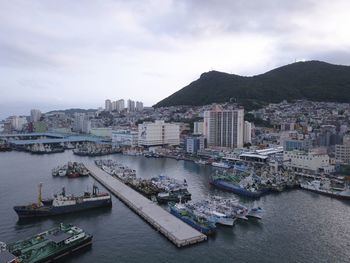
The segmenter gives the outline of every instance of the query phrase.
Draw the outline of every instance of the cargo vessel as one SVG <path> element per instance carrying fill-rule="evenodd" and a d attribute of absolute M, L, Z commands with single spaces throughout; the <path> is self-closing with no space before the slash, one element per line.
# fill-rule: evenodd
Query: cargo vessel
<path fill-rule="evenodd" d="M 22 206 L 15 206 L 14 209 L 20 219 L 26 218 L 43 217 L 58 215 L 81 211 L 90 209 L 94 208 L 107 207 L 111 207 L 112 205 L 111 197 L 109 193 L 99 193 L 98 187 L 94 185 L 92 193 L 90 192 L 86 192 L 81 196 L 66 195 L 64 187 L 61 193 L 56 195 L 51 199 L 42 199 L 41 194 L 42 184 L 39 184 L 39 191 L 38 202 L 33 204 Z"/>
<path fill-rule="evenodd" d="M 1 242 L 0 251 L 0 262 L 21 263 L 31 263 L 54 262 L 74 252 L 91 246 L 93 236 L 87 233 L 82 229 L 76 226 L 61 223 L 60 225 L 56 227 L 33 236 L 27 239 L 7 244 Z"/>

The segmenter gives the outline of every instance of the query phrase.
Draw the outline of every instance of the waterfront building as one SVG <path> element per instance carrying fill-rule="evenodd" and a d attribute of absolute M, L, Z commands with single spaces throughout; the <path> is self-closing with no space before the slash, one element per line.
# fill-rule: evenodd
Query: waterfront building
<path fill-rule="evenodd" d="M 30 120 L 33 122 L 35 122 L 39 121 L 42 115 L 41 111 L 36 109 L 32 109 L 30 112 L 30 116 L 31 116 Z"/>
<path fill-rule="evenodd" d="M 105 111 L 112 111 L 112 104 L 111 100 L 107 99 L 106 101 L 105 99 Z"/>
<path fill-rule="evenodd" d="M 327 153 L 315 150 L 307 152 L 303 151 L 294 150 L 292 151 L 284 151 L 283 158 L 285 165 L 290 167 L 298 171 L 315 173 L 322 172 L 329 173 L 334 171 L 334 166 L 330 165 L 330 159 Z"/>
<path fill-rule="evenodd" d="M 214 109 L 205 111 L 204 114 L 204 118 L 203 135 L 207 138 L 208 146 L 223 147 L 235 148 L 239 148 L 243 147 L 244 127 L 244 109 L 228 110 L 223 110 L 220 106 L 215 106 Z"/>
<path fill-rule="evenodd" d="M 250 122 L 246 121 L 244 121 L 244 130 L 243 139 L 243 143 L 251 143 L 252 141 L 252 124 Z"/>
<path fill-rule="evenodd" d="M 186 148 L 186 152 L 189 153 L 196 154 L 197 152 L 206 148 L 206 139 L 203 137 L 205 136 L 194 136 L 186 138 L 185 142 Z"/>
<path fill-rule="evenodd" d="M 180 145 L 180 128 L 178 124 L 170 123 L 166 123 L 160 120 L 153 122 L 144 122 L 138 125 L 138 145 L 143 146 L 150 147 L 148 146 L 169 145 Z"/>
<path fill-rule="evenodd" d="M 112 143 L 116 144 L 120 146 L 127 146 L 134 147 L 138 145 L 138 132 L 134 131 L 126 130 L 113 130 L 112 133 Z"/>
<path fill-rule="evenodd" d="M 90 134 L 95 136 L 106 137 L 111 138 L 112 134 L 112 128 L 108 127 L 101 127 L 99 128 L 90 128 L 89 134 L 90 132 Z"/>
<path fill-rule="evenodd" d="M 203 128 L 204 122 L 202 121 L 198 122 L 194 122 L 194 126 L 193 133 L 195 135 L 203 135 Z"/>

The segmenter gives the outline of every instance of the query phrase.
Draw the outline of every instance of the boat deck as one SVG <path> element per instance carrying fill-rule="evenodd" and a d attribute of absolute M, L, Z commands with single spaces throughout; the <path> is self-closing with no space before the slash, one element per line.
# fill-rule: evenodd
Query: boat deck
<path fill-rule="evenodd" d="M 140 194 L 119 180 L 108 174 L 93 164 L 84 164 L 90 170 L 92 178 L 94 178 L 110 191 L 141 217 L 166 237 L 178 247 L 182 247 L 201 242 L 207 239 L 207 236 L 201 233 L 174 216 L 164 209 L 150 200 Z"/>

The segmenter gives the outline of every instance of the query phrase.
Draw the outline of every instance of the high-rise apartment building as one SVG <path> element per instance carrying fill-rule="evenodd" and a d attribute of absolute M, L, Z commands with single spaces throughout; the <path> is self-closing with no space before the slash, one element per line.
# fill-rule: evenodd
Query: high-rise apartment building
<path fill-rule="evenodd" d="M 119 112 L 123 111 L 125 108 L 125 104 L 124 99 L 119 99 L 121 100 L 116 101 L 116 110 Z"/>
<path fill-rule="evenodd" d="M 111 100 L 107 99 L 106 101 L 105 99 L 105 111 L 112 111 L 112 104 Z"/>
<path fill-rule="evenodd" d="M 228 110 L 223 110 L 220 106 L 215 106 L 214 109 L 210 110 L 204 112 L 204 116 L 203 133 L 207 140 L 208 146 L 222 147 L 237 148 L 243 147 L 244 127 L 244 109 Z"/>
<path fill-rule="evenodd" d="M 244 131 L 243 142 L 246 143 L 251 143 L 252 141 L 252 132 L 251 134 L 252 128 L 252 124 L 250 122 L 246 121 L 244 121 Z"/>
<path fill-rule="evenodd" d="M 143 109 L 143 103 L 139 101 L 137 101 L 136 104 L 136 111 L 142 111 Z"/>
<path fill-rule="evenodd" d="M 40 120 L 41 116 L 42 115 L 40 110 L 34 109 L 33 108 L 30 112 L 31 118 L 29 119 L 33 122 L 36 122 Z"/>
<path fill-rule="evenodd" d="M 135 101 L 129 99 L 127 102 L 127 108 L 128 112 L 132 112 L 135 111 Z"/>

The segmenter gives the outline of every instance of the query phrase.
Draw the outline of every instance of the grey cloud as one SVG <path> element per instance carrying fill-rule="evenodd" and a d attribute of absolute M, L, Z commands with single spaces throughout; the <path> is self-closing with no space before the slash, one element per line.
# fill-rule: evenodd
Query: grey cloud
<path fill-rule="evenodd" d="M 57 66 L 57 63 L 45 54 L 42 53 L 40 54 L 14 45 L 10 45 L 0 42 L 0 67 L 12 67 L 16 68 L 27 67 L 53 67 Z"/>

